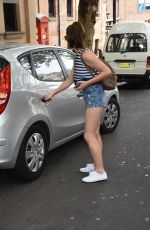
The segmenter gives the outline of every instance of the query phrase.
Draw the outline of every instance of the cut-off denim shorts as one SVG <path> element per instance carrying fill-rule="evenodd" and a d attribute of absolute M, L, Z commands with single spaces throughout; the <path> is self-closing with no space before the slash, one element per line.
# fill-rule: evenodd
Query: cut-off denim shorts
<path fill-rule="evenodd" d="M 98 83 L 94 84 L 88 86 L 84 89 L 83 90 L 83 95 L 85 102 L 86 108 L 91 108 L 100 107 L 104 108 L 106 104 L 105 92 L 104 91 L 102 84 Z"/>

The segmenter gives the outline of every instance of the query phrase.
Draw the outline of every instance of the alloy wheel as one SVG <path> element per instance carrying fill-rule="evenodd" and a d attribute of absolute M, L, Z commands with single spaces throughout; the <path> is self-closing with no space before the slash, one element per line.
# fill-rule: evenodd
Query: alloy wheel
<path fill-rule="evenodd" d="M 44 159 L 45 151 L 45 146 L 43 137 L 38 133 L 34 133 L 29 139 L 26 146 L 26 150 L 25 155 L 26 163 L 30 171 L 35 172 L 36 172 L 40 169 Z"/>

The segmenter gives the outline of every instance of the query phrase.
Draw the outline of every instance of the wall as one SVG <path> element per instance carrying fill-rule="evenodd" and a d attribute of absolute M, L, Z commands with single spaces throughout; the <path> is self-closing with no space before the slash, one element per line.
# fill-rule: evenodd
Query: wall
<path fill-rule="evenodd" d="M 72 24 L 73 22 L 78 20 L 78 8 L 79 0 L 73 0 L 73 13 L 72 17 L 67 17 L 67 10 L 66 8 L 67 4 L 67 0 L 62 1 L 60 0 L 60 45 L 65 47 L 68 45 L 67 44 L 64 38 L 66 29 L 68 25 Z M 49 16 L 48 13 L 48 0 L 43 0 L 42 3 L 40 1 L 40 13 L 41 13 L 50 18 L 49 19 L 49 35 L 50 41 L 49 41 L 51 45 L 59 45 L 59 34 L 58 27 L 59 29 L 58 16 L 58 1 L 56 1 L 56 17 L 49 17 Z M 105 30 L 106 10 L 106 2 L 104 1 L 99 0 L 99 14 L 97 18 L 96 17 L 95 32 L 93 42 L 93 50 L 95 47 L 95 40 L 98 39 L 99 41 L 99 48 L 102 48 L 105 40 Z"/>
<path fill-rule="evenodd" d="M 137 20 L 144 21 L 150 18 L 150 10 L 139 11 L 138 8 L 138 0 L 131 0 L 133 1 L 125 0 L 116 0 L 116 13 L 117 17 L 120 17 L 120 21 L 135 21 Z M 107 11 L 110 12 L 109 18 L 113 18 L 113 0 L 107 0 Z"/>
<path fill-rule="evenodd" d="M 35 5 L 29 0 L 18 0 L 18 25 L 19 23 L 18 31 L 8 32 L 5 31 L 4 17 L 3 6 L 3 0 L 0 0 L 0 42 L 6 42 L 23 43 L 27 42 L 32 43 L 36 43 L 36 30 L 35 11 Z"/>
<path fill-rule="evenodd" d="M 0 0 L 0 41 L 10 42 L 33 43 L 37 43 L 36 19 L 36 13 L 40 13 L 49 18 L 49 24 L 48 22 L 49 30 L 49 45 L 60 45 L 66 48 L 67 44 L 64 38 L 66 29 L 69 25 L 78 20 L 78 8 L 79 0 L 73 0 L 73 13 L 72 17 L 67 17 L 67 10 L 66 8 L 67 4 L 67 0 L 62 0 L 64 1 L 59 0 L 60 4 L 60 44 L 59 42 L 59 38 L 58 7 L 58 0 L 56 0 L 56 17 L 49 17 L 48 6 L 48 0 L 18 0 L 19 8 L 19 21 L 20 27 L 17 32 L 5 32 L 4 22 L 3 5 L 3 0 Z M 98 48 L 102 49 L 105 39 L 105 29 L 106 23 L 105 25 L 106 17 L 106 1 L 99 0 L 99 14 L 96 19 L 94 39 L 93 40 L 93 50 L 95 47 L 95 40 L 99 41 L 98 42 Z M 38 2 L 39 4 L 39 10 L 38 7 Z"/>

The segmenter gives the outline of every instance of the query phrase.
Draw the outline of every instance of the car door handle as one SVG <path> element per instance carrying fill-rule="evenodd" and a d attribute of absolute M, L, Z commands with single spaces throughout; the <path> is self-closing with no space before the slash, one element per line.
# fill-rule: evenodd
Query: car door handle
<path fill-rule="evenodd" d="M 83 92 L 80 91 L 77 95 L 77 97 L 83 97 Z"/>

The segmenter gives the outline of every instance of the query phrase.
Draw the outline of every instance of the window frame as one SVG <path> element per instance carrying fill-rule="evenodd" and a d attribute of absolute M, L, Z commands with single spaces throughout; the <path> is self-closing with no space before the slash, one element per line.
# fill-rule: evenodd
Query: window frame
<path fill-rule="evenodd" d="M 67 7 L 66 5 L 67 11 L 67 17 L 73 17 L 73 1 L 72 0 L 68 0 L 66 1 Z"/>
<path fill-rule="evenodd" d="M 20 19 L 19 4 L 18 0 L 14 1 L 15 0 L 9 1 L 3 0 L 3 6 L 4 18 L 4 22 L 5 32 L 16 32 L 20 30 Z M 7 16 L 8 14 L 9 16 L 9 17 Z M 12 9 L 13 6 L 13 11 Z"/>
<path fill-rule="evenodd" d="M 45 48 L 46 49 L 39 48 L 41 49 L 36 49 L 31 51 L 31 57 L 33 69 L 34 77 L 38 80 L 42 82 L 62 82 L 66 79 L 66 75 L 64 71 L 64 69 L 60 60 L 59 61 L 59 57 L 56 52 L 55 49 Z M 33 54 L 36 52 L 40 52 L 42 51 L 48 51 L 53 52 L 56 58 L 62 72 L 63 78 L 62 80 L 46 80 L 48 81 L 44 80 L 41 80 L 38 76 L 36 72 L 36 70 L 34 66 Z"/>
<path fill-rule="evenodd" d="M 56 0 L 48 0 L 48 11 L 49 17 L 56 17 Z M 51 8 L 51 6 L 52 6 L 52 7 Z"/>
<path fill-rule="evenodd" d="M 147 39 L 145 34 L 143 33 L 124 33 L 120 34 L 114 34 L 110 35 L 109 39 L 108 40 L 106 48 L 106 52 L 110 53 L 114 53 L 129 52 L 147 52 Z M 144 38 L 145 36 L 145 50 L 138 51 L 138 50 L 133 51 L 129 45 L 132 43 L 129 43 L 133 40 L 137 40 L 139 35 L 143 36 Z M 128 39 L 127 46 L 125 47 L 129 49 L 122 50 L 124 49 L 121 50 L 120 47 L 121 49 L 122 40 L 124 39 Z M 109 46 L 110 48 L 110 41 L 112 44 L 114 40 L 114 48 L 111 50 L 110 50 Z M 116 41 L 118 42 L 115 43 L 115 41 Z M 127 35 L 126 37 L 124 36 Z M 138 44 L 137 41 L 136 43 Z M 121 37 L 122 35 L 122 39 Z"/>
<path fill-rule="evenodd" d="M 37 75 L 34 67 L 33 54 L 34 52 L 46 50 L 53 51 L 62 70 L 63 75 L 64 77 L 63 82 L 66 78 L 67 79 L 68 76 L 66 67 L 59 53 L 59 51 L 66 52 L 70 53 L 72 56 L 75 56 L 75 53 L 71 50 L 67 49 L 63 48 L 65 49 L 58 48 L 52 49 L 54 48 L 40 48 L 36 49 L 30 50 L 18 56 L 17 59 L 21 66 L 27 70 L 25 71 L 28 71 L 28 73 L 32 75 L 32 76 L 38 80 L 40 80 Z M 26 56 L 30 56 L 29 57 L 31 64 L 31 73 L 21 64 L 20 61 L 21 57 L 22 58 Z M 54 82 L 52 81 L 41 81 L 44 82 Z"/>

